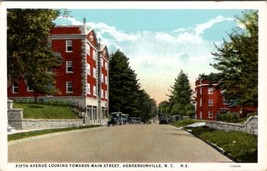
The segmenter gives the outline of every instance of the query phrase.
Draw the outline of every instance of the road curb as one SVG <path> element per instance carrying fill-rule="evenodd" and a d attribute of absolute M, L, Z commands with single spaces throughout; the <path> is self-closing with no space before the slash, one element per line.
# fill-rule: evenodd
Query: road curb
<path fill-rule="evenodd" d="M 191 130 L 184 127 L 183 127 L 181 128 L 180 129 L 185 131 L 196 137 L 204 142 L 219 152 L 223 155 L 230 159 L 231 160 L 236 163 L 241 163 L 241 161 L 237 159 L 236 159 L 228 153 L 223 150 L 223 149 L 218 146 L 217 145 L 205 140 L 198 136 L 194 134 L 190 131 Z"/>
<path fill-rule="evenodd" d="M 102 128 L 107 126 L 98 126 L 100 127 L 95 127 L 89 128 L 79 129 L 66 131 L 58 132 L 50 133 L 42 135 L 38 135 L 29 137 L 16 140 L 12 140 L 8 142 L 8 145 L 11 145 L 19 143 L 27 142 L 40 139 L 49 137 L 58 135 L 63 134 L 64 134 L 77 131 L 78 132 L 84 131 L 88 129 L 97 129 Z M 40 131 L 38 130 L 33 130 L 32 131 L 28 131 L 26 132 Z M 23 133 L 22 131 L 21 133 Z M 10 135 L 12 135 L 11 133 Z"/>

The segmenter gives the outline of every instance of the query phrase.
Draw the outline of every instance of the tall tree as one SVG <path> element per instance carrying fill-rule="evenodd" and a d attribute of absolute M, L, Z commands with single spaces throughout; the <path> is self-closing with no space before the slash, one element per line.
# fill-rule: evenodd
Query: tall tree
<path fill-rule="evenodd" d="M 140 85 L 138 81 L 137 76 L 134 71 L 130 68 L 129 64 L 129 60 L 122 52 L 118 50 L 113 54 L 111 56 L 109 66 L 110 66 L 109 71 L 109 90 L 110 104 L 109 102 L 111 112 L 118 111 L 129 114 L 130 116 L 141 117 L 143 121 L 146 121 L 152 117 L 152 110 L 155 104 L 154 104 L 152 99 L 150 99 L 149 95 L 143 90 L 141 90 Z"/>
<path fill-rule="evenodd" d="M 113 54 L 111 56 L 110 62 L 109 67 L 110 65 L 109 78 L 109 85 L 110 107 L 110 111 L 120 111 L 126 113 L 136 113 L 137 107 L 136 105 L 138 100 L 138 91 L 140 87 L 140 86 L 136 77 L 136 75 L 129 65 L 129 60 L 123 53 L 118 50 Z M 131 101 L 131 104 L 129 104 L 129 101 Z"/>
<path fill-rule="evenodd" d="M 191 114 L 192 112 L 192 106 L 191 101 L 192 91 L 188 78 L 188 76 L 181 70 L 178 76 L 175 80 L 174 86 L 172 88 L 172 94 L 171 94 L 169 102 L 171 110 L 171 114 L 178 114 L 182 115 Z"/>
<path fill-rule="evenodd" d="M 159 113 L 170 113 L 170 107 L 169 102 L 165 100 L 165 101 L 160 102 L 158 107 L 159 109 Z"/>
<path fill-rule="evenodd" d="M 237 101 L 241 105 L 248 105 L 257 106 L 258 102 L 258 49 L 258 12 L 254 10 L 250 10 L 248 11 L 244 11 L 242 17 L 236 17 L 237 22 L 243 26 L 233 30 L 229 35 L 230 40 L 228 41 L 224 40 L 223 43 L 220 47 L 215 45 L 217 50 L 217 52 L 212 53 L 217 63 L 211 65 L 219 71 L 222 76 L 221 83 L 222 87 L 224 91 L 224 97 L 228 100 L 233 100 Z"/>
<path fill-rule="evenodd" d="M 59 14 L 59 10 L 43 9 L 8 9 L 7 14 L 7 50 L 8 72 L 8 79 L 9 85 L 17 81 L 22 78 L 27 82 L 28 86 L 32 87 L 36 95 L 39 93 L 45 93 L 50 94 L 54 92 L 55 88 L 53 85 L 54 77 L 55 75 L 50 72 L 47 72 L 47 69 L 52 67 L 59 66 L 61 62 L 61 57 L 59 54 L 52 51 L 51 47 L 48 46 L 49 40 L 50 31 L 54 24 L 52 22 Z"/>

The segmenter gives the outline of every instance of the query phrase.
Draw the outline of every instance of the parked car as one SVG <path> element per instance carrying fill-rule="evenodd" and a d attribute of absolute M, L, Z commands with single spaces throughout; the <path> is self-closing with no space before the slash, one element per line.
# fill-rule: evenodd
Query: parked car
<path fill-rule="evenodd" d="M 169 118 L 168 120 L 167 114 L 161 113 L 163 114 L 159 114 L 159 124 L 168 124 L 169 122 Z"/>
<path fill-rule="evenodd" d="M 123 124 L 123 120 L 122 115 L 124 115 L 120 112 L 113 112 L 110 114 L 110 118 L 108 122 L 107 123 L 108 126 L 113 125 L 122 125 Z"/>
<path fill-rule="evenodd" d="M 141 118 L 137 117 L 129 117 L 128 121 L 130 125 L 131 124 L 143 124 L 143 121 L 142 123 Z"/>
<path fill-rule="evenodd" d="M 128 123 L 130 122 L 128 122 L 129 114 L 122 114 L 122 124 L 124 124 L 124 125 Z"/>

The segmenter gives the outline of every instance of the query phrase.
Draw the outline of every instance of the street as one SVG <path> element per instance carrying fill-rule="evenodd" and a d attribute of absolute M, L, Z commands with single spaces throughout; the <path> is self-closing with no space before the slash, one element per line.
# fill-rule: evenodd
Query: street
<path fill-rule="evenodd" d="M 92 162 L 140 162 L 172 162 L 176 163 L 183 162 L 233 162 L 199 139 L 189 133 L 169 125 L 149 124 L 150 125 L 143 124 L 145 125 L 128 125 L 108 127 L 103 127 L 53 134 L 22 140 L 15 142 L 9 142 L 8 153 L 8 162 Z"/>

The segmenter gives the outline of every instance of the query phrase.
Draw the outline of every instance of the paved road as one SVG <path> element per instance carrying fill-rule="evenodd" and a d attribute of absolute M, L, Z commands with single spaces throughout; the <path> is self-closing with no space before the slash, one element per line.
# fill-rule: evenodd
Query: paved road
<path fill-rule="evenodd" d="M 68 132 L 24 140 L 19 142 L 13 142 L 9 143 L 8 154 L 8 162 L 106 162 L 161 162 L 173 162 L 177 163 L 182 162 L 231 162 L 231 160 L 227 158 L 202 141 L 188 133 L 178 129 L 169 125 L 149 124 L 151 125 L 131 125 L 108 127 L 104 127 Z"/>

